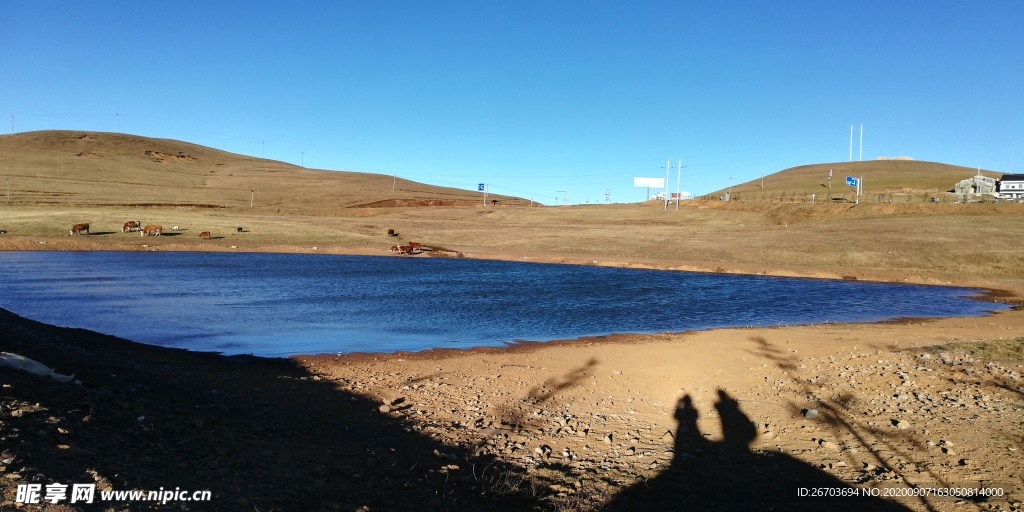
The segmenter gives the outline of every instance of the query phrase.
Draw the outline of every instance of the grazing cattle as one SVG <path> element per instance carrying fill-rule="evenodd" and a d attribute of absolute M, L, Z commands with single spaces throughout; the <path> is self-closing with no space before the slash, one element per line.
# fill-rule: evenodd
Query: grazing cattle
<path fill-rule="evenodd" d="M 394 229 L 388 229 L 388 231 L 387 232 L 388 236 L 398 236 Z"/>
<path fill-rule="evenodd" d="M 205 239 L 210 239 L 212 235 L 211 234 L 210 232 L 206 231 L 205 231 L 199 234 L 199 236 L 200 238 Z"/>
<path fill-rule="evenodd" d="M 147 236 L 151 235 L 156 236 L 160 236 L 162 233 L 162 226 L 158 225 L 146 225 L 141 231 L 141 236 Z"/>
<path fill-rule="evenodd" d="M 141 229 L 141 225 L 140 221 L 129 221 L 125 223 L 122 228 L 122 232 L 130 232 L 134 230 L 138 231 L 137 230 Z"/>
<path fill-rule="evenodd" d="M 415 242 L 411 242 L 407 245 L 392 245 L 390 251 L 395 252 L 399 254 L 419 254 L 422 250 L 422 244 Z"/>
<path fill-rule="evenodd" d="M 180 231 L 180 226 L 176 225 L 172 227 L 173 232 L 174 231 Z"/>
<path fill-rule="evenodd" d="M 243 227 L 238 227 L 237 230 L 238 233 L 244 233 L 245 231 Z"/>
<path fill-rule="evenodd" d="M 71 228 L 70 233 L 72 235 L 86 233 L 84 234 L 89 234 L 89 229 L 90 227 L 88 223 L 82 224 L 76 224 Z"/>

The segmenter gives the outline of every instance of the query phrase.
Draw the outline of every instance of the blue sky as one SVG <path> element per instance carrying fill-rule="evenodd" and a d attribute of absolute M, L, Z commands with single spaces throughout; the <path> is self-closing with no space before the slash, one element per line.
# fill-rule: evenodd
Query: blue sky
<path fill-rule="evenodd" d="M 177 139 L 240 153 L 326 169 L 372 172 L 472 190 L 485 181 L 491 192 L 521 196 L 551 205 L 565 193 L 569 203 L 619 202 L 644 200 L 647 191 L 633 188 L 633 176 L 665 176 L 665 159 L 672 158 L 670 190 L 676 189 L 676 158 L 683 159 L 682 190 L 703 194 L 796 165 L 848 161 L 850 125 L 864 126 L 863 159 L 902 156 L 1006 172 L 1024 172 L 1024 5 L 1023 1 L 929 2 L 714 1 L 710 2 L 403 2 L 387 1 L 285 2 L 41 2 L 0 3 L 0 133 L 17 132 L 49 129 L 116 130 L 147 136 Z M 859 157 L 859 132 L 855 135 L 853 158 Z"/>

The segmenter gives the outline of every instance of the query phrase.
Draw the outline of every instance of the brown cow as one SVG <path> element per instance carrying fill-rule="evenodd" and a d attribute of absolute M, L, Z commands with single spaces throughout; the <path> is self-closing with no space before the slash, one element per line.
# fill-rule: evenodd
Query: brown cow
<path fill-rule="evenodd" d="M 85 234 L 89 234 L 89 230 L 90 226 L 87 222 L 83 224 L 77 224 L 72 227 L 70 231 L 70 235 L 80 234 L 84 231 Z"/>
<path fill-rule="evenodd" d="M 123 233 L 141 229 L 141 225 L 140 221 L 129 221 L 124 224 L 122 230 Z"/>
<path fill-rule="evenodd" d="M 160 236 L 162 233 L 162 226 L 158 225 L 146 225 L 141 231 L 141 236 L 147 236 L 151 235 L 156 236 Z"/>
<path fill-rule="evenodd" d="M 210 232 L 206 231 L 205 231 L 199 234 L 199 236 L 200 238 L 205 239 L 210 239 L 212 235 L 211 234 Z"/>

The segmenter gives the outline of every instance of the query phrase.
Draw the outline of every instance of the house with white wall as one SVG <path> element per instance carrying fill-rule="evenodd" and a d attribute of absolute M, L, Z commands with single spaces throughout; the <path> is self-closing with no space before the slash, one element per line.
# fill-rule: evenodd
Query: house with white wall
<path fill-rule="evenodd" d="M 998 197 L 1012 199 L 1024 199 L 1024 174 L 1007 174 L 1002 176 L 998 183 Z"/>

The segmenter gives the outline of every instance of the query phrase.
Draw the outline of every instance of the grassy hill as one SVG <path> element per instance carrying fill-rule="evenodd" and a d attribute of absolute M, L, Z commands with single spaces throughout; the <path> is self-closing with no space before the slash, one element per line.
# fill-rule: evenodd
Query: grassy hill
<path fill-rule="evenodd" d="M 826 201 L 831 197 L 835 200 L 854 200 L 855 188 L 846 186 L 846 176 L 863 177 L 862 202 L 916 202 L 927 201 L 934 197 L 950 200 L 945 192 L 951 191 L 956 183 L 978 173 L 977 169 L 938 163 L 907 160 L 873 160 L 875 161 L 849 162 L 808 165 L 787 169 L 764 177 L 762 190 L 760 179 L 734 185 L 731 190 L 735 200 L 750 200 L 809 202 L 813 193 L 818 201 Z M 999 179 L 1001 173 L 982 170 L 983 175 Z M 716 196 L 726 193 L 727 189 L 710 194 Z M 830 168 L 832 172 L 831 191 L 828 178 Z"/>
<path fill-rule="evenodd" d="M 11 205 L 112 206 L 178 206 L 224 208 L 249 208 L 251 199 L 255 208 L 287 211 L 306 210 L 327 210 L 360 206 L 414 206 L 479 204 L 482 200 L 481 194 L 470 191 L 434 186 L 377 174 L 314 170 L 276 161 L 239 155 L 184 142 L 124 134 L 71 131 L 41 131 L 0 136 L 0 177 L 6 178 L 0 193 L 0 200 L 6 200 L 9 184 Z M 530 202 L 506 196 L 488 195 L 506 205 L 522 205 Z"/>

